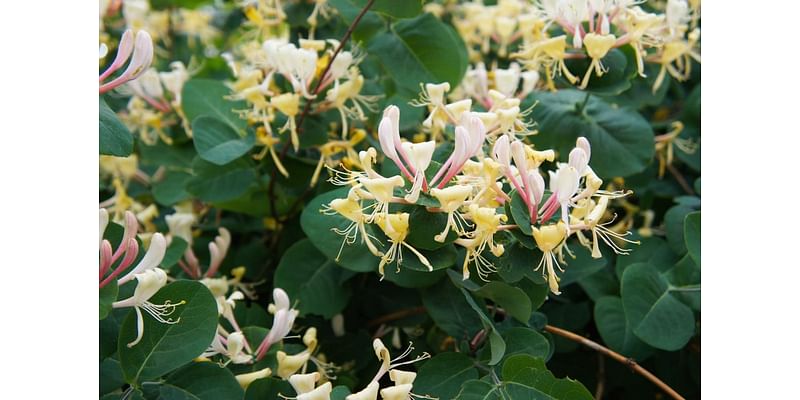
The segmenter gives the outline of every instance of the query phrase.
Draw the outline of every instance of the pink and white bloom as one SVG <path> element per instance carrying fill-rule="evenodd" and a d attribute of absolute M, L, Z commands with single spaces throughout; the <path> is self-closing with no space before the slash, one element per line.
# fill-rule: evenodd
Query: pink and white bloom
<path fill-rule="evenodd" d="M 269 312 L 274 315 L 272 328 L 257 349 L 255 353 L 258 361 L 259 361 L 265 356 L 271 345 L 281 341 L 290 331 L 293 326 L 294 321 L 300 311 L 292 308 L 290 302 L 288 295 L 283 289 L 275 288 L 273 291 L 273 299 L 274 303 L 269 305 Z"/>
<path fill-rule="evenodd" d="M 101 85 L 99 91 L 101 95 L 123 84 L 139 77 L 150 65 L 153 59 L 153 44 L 152 39 L 146 31 L 140 30 L 135 34 L 129 29 L 124 32 L 118 47 L 117 55 L 109 68 L 100 75 L 99 80 L 101 83 L 119 69 L 130 59 L 128 66 L 122 74 L 110 82 Z"/>

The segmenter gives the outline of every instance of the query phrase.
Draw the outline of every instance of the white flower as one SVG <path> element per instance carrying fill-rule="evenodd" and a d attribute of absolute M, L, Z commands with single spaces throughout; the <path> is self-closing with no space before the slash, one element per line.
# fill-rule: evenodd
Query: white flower
<path fill-rule="evenodd" d="M 173 324 L 180 322 L 180 318 L 174 321 L 170 318 L 164 319 L 175 311 L 176 307 L 185 303 L 185 300 L 173 305 L 168 299 L 164 304 L 153 304 L 148 300 L 154 295 L 163 287 L 167 284 L 167 274 L 161 268 L 153 268 L 136 275 L 138 282 L 134 292 L 133 296 L 127 299 L 112 303 L 112 308 L 134 307 L 137 317 L 137 336 L 135 340 L 127 344 L 129 348 L 134 346 L 139 343 L 143 336 L 144 326 L 143 317 L 141 311 L 143 309 L 160 323 Z"/>
<path fill-rule="evenodd" d="M 165 255 L 167 246 L 165 237 L 160 233 L 155 233 L 150 240 L 150 246 L 145 255 L 135 267 L 123 277 L 119 279 L 118 284 L 121 285 L 131 280 L 135 277 L 139 279 L 138 275 L 156 268 L 162 261 Z"/>

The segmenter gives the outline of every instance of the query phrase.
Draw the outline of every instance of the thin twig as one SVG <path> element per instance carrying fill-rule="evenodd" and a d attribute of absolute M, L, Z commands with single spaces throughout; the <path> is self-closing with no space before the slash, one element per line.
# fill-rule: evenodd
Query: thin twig
<path fill-rule="evenodd" d="M 319 78 L 312 93 L 315 97 L 322 88 L 321 86 L 334 61 L 350 37 L 352 33 L 362 18 L 373 4 L 375 0 L 369 0 L 347 29 L 330 59 L 326 67 Z M 270 211 L 272 216 L 277 222 L 278 218 L 278 214 L 275 208 L 275 199 L 274 188 L 277 177 L 277 167 L 271 171 L 268 187 L 268 198 L 270 202 Z M 303 123 L 310 111 L 312 100 L 307 100 L 296 124 L 296 129 L 298 137 L 302 132 Z M 283 160 L 287 154 L 290 144 L 287 140 L 284 144 L 279 154 L 279 160 Z M 290 213 L 296 209 L 296 205 L 301 202 L 310 190 L 306 190 L 295 202 L 290 208 Z"/>
<path fill-rule="evenodd" d="M 602 354 L 598 353 L 598 363 L 597 380 L 597 384 L 595 392 L 595 400 L 601 400 L 604 393 L 605 383 L 605 359 Z"/>
<path fill-rule="evenodd" d="M 635 372 L 641 375 L 650 381 L 671 397 L 677 400 L 684 400 L 684 397 L 679 394 L 669 386 L 654 375 L 636 363 L 636 361 L 615 352 L 593 341 L 569 331 L 556 327 L 547 324 L 544 329 L 548 332 L 582 344 L 609 357 L 614 359 L 619 362 L 628 366 Z"/>
<path fill-rule="evenodd" d="M 681 173 L 671 164 L 666 165 L 667 168 L 682 188 L 690 195 L 694 196 L 696 194 L 689 184 L 687 182 Z"/>
<path fill-rule="evenodd" d="M 424 313 L 426 312 L 426 308 L 422 306 L 401 310 L 379 317 L 368 322 L 366 326 L 371 327 L 396 320 L 402 319 L 411 316 Z"/>
<path fill-rule="evenodd" d="M 375 0 L 370 0 L 362 9 L 350 25 L 338 45 L 318 80 L 312 93 L 315 97 L 319 93 L 322 84 L 334 61 L 350 37 L 359 22 L 373 4 Z M 299 137 L 301 133 L 303 123 L 310 110 L 311 102 L 307 100 L 297 122 L 297 132 Z M 289 147 L 287 142 L 281 151 L 281 158 L 285 154 Z"/>

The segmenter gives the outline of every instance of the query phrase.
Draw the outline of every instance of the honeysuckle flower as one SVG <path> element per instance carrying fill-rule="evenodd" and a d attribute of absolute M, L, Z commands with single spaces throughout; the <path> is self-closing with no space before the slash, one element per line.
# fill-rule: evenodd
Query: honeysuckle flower
<path fill-rule="evenodd" d="M 604 223 L 600 223 L 606 211 L 610 197 L 601 195 L 599 199 L 585 218 L 585 228 L 591 230 L 592 236 L 592 244 L 591 249 L 593 258 L 601 258 L 602 255 L 599 249 L 599 243 L 598 238 L 608 245 L 616 254 L 623 255 L 631 254 L 629 250 L 625 249 L 615 242 L 618 241 L 634 244 L 640 244 L 640 242 L 627 239 L 626 236 L 630 235 L 630 231 L 622 234 L 616 232 L 606 227 L 614 222 L 614 218 Z"/>
<path fill-rule="evenodd" d="M 290 131 L 291 142 L 295 151 L 299 151 L 299 139 L 296 126 L 295 117 L 300 112 L 299 105 L 300 96 L 295 93 L 286 93 L 272 97 L 269 103 L 287 117 L 287 121 L 281 129 L 282 132 L 288 130 Z"/>
<path fill-rule="evenodd" d="M 231 363 L 238 364 L 244 364 L 252 362 L 252 356 L 244 352 L 245 344 L 245 340 L 244 335 L 239 331 L 228 334 L 226 338 L 220 334 L 215 335 L 214 339 L 209 347 L 200 357 L 206 358 L 216 355 L 223 355 L 229 359 L 225 364 Z"/>
<path fill-rule="evenodd" d="M 680 39 L 666 43 L 661 47 L 658 54 L 651 59 L 662 65 L 653 86 L 654 94 L 662 84 L 667 71 L 673 77 L 679 81 L 683 81 L 689 78 L 691 70 L 691 60 L 693 59 L 700 63 L 700 56 L 694 49 L 697 45 L 700 35 L 700 31 L 698 27 L 688 35 L 688 40 Z"/>
<path fill-rule="evenodd" d="M 124 276 L 117 281 L 121 285 L 131 280 L 135 277 L 138 279 L 138 275 L 153 269 L 158 269 L 155 267 L 159 266 L 165 255 L 167 246 L 166 240 L 161 233 L 155 233 L 150 240 L 150 246 L 144 256 L 136 266 Z"/>
<path fill-rule="evenodd" d="M 431 186 L 435 185 L 440 189 L 444 188 L 447 183 L 461 171 L 466 163 L 471 157 L 476 156 L 482 157 L 482 147 L 486 137 L 486 130 L 483 123 L 480 118 L 473 114 L 471 115 L 464 115 L 462 118 L 462 124 L 455 128 L 455 145 L 452 153 L 431 180 Z"/>
<path fill-rule="evenodd" d="M 511 63 L 508 69 L 494 69 L 494 79 L 495 89 L 507 96 L 514 96 L 518 87 L 521 76 L 520 68 L 517 63 Z"/>
<path fill-rule="evenodd" d="M 344 246 L 355 243 L 360 232 L 362 243 L 365 243 L 372 254 L 379 257 L 383 255 L 372 242 L 376 238 L 366 232 L 366 227 L 368 216 L 364 214 L 363 209 L 359 200 L 354 191 L 350 191 L 347 198 L 341 199 L 334 199 L 320 211 L 326 214 L 331 215 L 337 213 L 348 219 L 351 223 L 344 229 L 333 228 L 334 232 L 344 237 L 338 253 L 336 259 L 338 261 Z"/>
<path fill-rule="evenodd" d="M 306 20 L 310 26 L 309 33 L 309 37 L 313 38 L 318 23 L 317 18 L 319 14 L 324 18 L 329 18 L 331 11 L 331 7 L 328 3 L 328 0 L 314 0 L 314 8 L 309 16 Z"/>
<path fill-rule="evenodd" d="M 99 80 L 101 84 L 99 91 L 101 95 L 123 84 L 139 77 L 151 64 L 153 57 L 153 42 L 147 31 L 139 31 L 135 34 L 129 29 L 124 32 L 118 47 L 117 55 L 109 68 L 101 74 Z M 123 73 L 111 81 L 104 84 L 102 82 L 123 66 L 130 57 L 128 66 Z"/>
<path fill-rule="evenodd" d="M 387 236 L 388 240 L 391 245 L 389 249 L 382 257 L 379 266 L 379 272 L 382 278 L 384 277 L 384 266 L 397 260 L 397 271 L 399 272 L 402 261 L 402 247 L 406 247 L 416 255 L 421 263 L 431 271 L 434 269 L 425 256 L 423 255 L 413 247 L 404 241 L 409 232 L 409 213 L 396 213 L 394 214 L 378 214 L 375 221 Z"/>
<path fill-rule="evenodd" d="M 131 342 L 126 345 L 130 348 L 141 342 L 144 332 L 144 323 L 141 311 L 143 309 L 152 317 L 160 323 L 171 324 L 179 323 L 180 319 L 165 318 L 172 314 L 178 306 L 185 304 L 185 300 L 173 305 L 169 299 L 162 304 L 155 304 L 150 302 L 149 299 L 165 286 L 167 281 L 167 277 L 166 272 L 159 268 L 152 268 L 135 275 L 138 282 L 133 295 L 130 298 L 112 303 L 113 308 L 133 307 L 137 317 L 137 337 Z"/>
<path fill-rule="evenodd" d="M 463 247 L 466 249 L 466 254 L 462 268 L 464 281 L 470 277 L 469 264 L 473 262 L 480 277 L 483 281 L 491 273 L 496 271 L 495 266 L 480 254 L 484 251 L 487 245 L 494 256 L 499 257 L 504 253 L 504 245 L 494 243 L 494 234 L 499 231 L 501 223 L 507 221 L 507 217 L 503 214 L 497 214 L 495 208 L 487 207 L 481 207 L 474 203 L 469 205 L 469 217 L 475 226 L 474 230 L 466 234 L 465 237 L 457 239 L 454 243 Z"/>
<path fill-rule="evenodd" d="M 259 154 L 253 156 L 254 159 L 261 160 L 266 155 L 267 151 L 271 157 L 273 162 L 278 170 L 283 176 L 288 178 L 289 174 L 281 160 L 275 149 L 276 144 L 280 143 L 280 141 L 277 137 L 273 136 L 271 131 L 268 130 L 264 127 L 269 125 L 266 122 L 265 126 L 261 126 L 256 129 L 256 139 L 258 143 L 265 146 Z"/>
<path fill-rule="evenodd" d="M 156 109 L 163 112 L 170 112 L 170 107 L 164 96 L 163 88 L 157 71 L 153 68 L 149 68 L 137 79 L 129 81 L 120 89 L 125 88 L 129 90 L 135 95 L 140 97 Z"/>
<path fill-rule="evenodd" d="M 193 242 L 192 226 L 196 223 L 197 217 L 191 208 L 191 205 L 187 203 L 183 205 L 179 205 L 175 207 L 176 212 L 172 214 L 165 216 L 165 220 L 169 229 L 169 234 L 173 237 L 179 237 L 185 241 L 191 246 Z"/>
<path fill-rule="evenodd" d="M 584 89 L 587 87 L 592 72 L 594 71 L 599 78 L 608 70 L 603 65 L 601 61 L 616 44 L 616 37 L 612 34 L 601 35 L 594 33 L 588 33 L 584 38 L 584 43 L 588 54 L 592 61 L 586 72 L 579 88 Z"/>
<path fill-rule="evenodd" d="M 542 273 L 548 283 L 551 292 L 557 295 L 560 294 L 558 283 L 560 279 L 556 274 L 554 266 L 563 272 L 554 253 L 559 246 L 563 243 L 567 236 L 567 227 L 561 220 L 556 224 L 545 225 L 540 228 L 532 226 L 533 236 L 538 248 L 543 252 L 542 258 L 534 271 L 538 270 L 544 266 Z"/>
<path fill-rule="evenodd" d="M 260 361 L 266 354 L 271 345 L 280 341 L 289 333 L 299 312 L 298 310 L 291 308 L 288 296 L 285 291 L 276 287 L 273 291 L 273 297 L 274 303 L 270 304 L 268 311 L 274 315 L 272 328 L 259 346 L 255 352 L 258 361 Z"/>
<path fill-rule="evenodd" d="M 389 178 L 385 178 L 381 176 L 373 178 L 365 177 L 361 177 L 358 181 L 366 191 L 366 195 L 370 196 L 374 201 L 372 213 L 367 216 L 366 222 L 371 223 L 378 217 L 388 215 L 389 203 L 391 203 L 394 197 L 393 195 L 395 187 L 402 187 L 404 184 L 403 178 L 398 175 Z"/>
<path fill-rule="evenodd" d="M 442 211 L 447 213 L 447 222 L 443 231 L 435 236 L 434 239 L 439 242 L 444 242 L 451 228 L 459 235 L 465 234 L 465 228 L 470 225 L 458 211 L 464 204 L 467 199 L 472 193 L 472 187 L 467 185 L 455 185 L 442 189 L 435 188 L 431 190 L 431 195 L 435 197 L 440 203 Z"/>
<path fill-rule="evenodd" d="M 335 108 L 339 111 L 341 119 L 342 131 L 341 138 L 346 139 L 349 130 L 348 125 L 348 119 L 351 119 L 363 121 L 367 119 L 364 108 L 372 112 L 376 111 L 376 101 L 382 96 L 374 95 L 364 95 L 360 93 L 364 84 L 364 79 L 357 67 L 352 67 L 349 71 L 348 80 L 342 83 L 337 80 L 333 88 L 329 90 L 326 96 L 326 100 Z M 341 55 L 334 60 L 334 66 L 341 56 Z M 350 105 L 346 105 L 349 101 Z"/>
<path fill-rule="evenodd" d="M 403 384 L 381 389 L 380 393 L 383 400 L 407 400 L 411 398 L 410 393 L 412 389 L 412 384 Z"/>
<path fill-rule="evenodd" d="M 519 52 L 512 54 L 512 56 L 520 59 L 524 65 L 533 70 L 537 70 L 542 66 L 544 67 L 548 81 L 548 85 L 551 89 L 555 89 L 552 80 L 556 73 L 561 74 L 563 73 L 571 84 L 577 82 L 578 78 L 571 73 L 564 62 L 566 55 L 566 35 L 563 35 L 546 39 L 528 45 Z"/>
<path fill-rule="evenodd" d="M 311 355 L 307 352 L 303 352 L 293 355 L 288 355 L 282 351 L 278 351 L 276 355 L 278 364 L 277 375 L 284 379 L 288 379 L 292 375 L 302 368 L 309 360 Z"/>
<path fill-rule="evenodd" d="M 172 102 L 173 106 L 178 107 L 182 104 L 182 100 L 181 95 L 183 86 L 189 79 L 191 75 L 184 64 L 180 61 L 175 61 L 170 63 L 170 71 L 164 72 L 159 72 L 159 77 L 165 89 L 171 93 L 173 100 Z"/>
<path fill-rule="evenodd" d="M 236 375 L 235 377 L 237 381 L 243 389 L 247 389 L 247 388 L 252 382 L 256 380 L 265 378 L 271 375 L 272 372 L 270 368 L 265 368 L 254 372 Z"/>
<path fill-rule="evenodd" d="M 211 24 L 214 17 L 213 9 L 205 8 L 192 9 L 182 8 L 178 8 L 177 13 L 173 13 L 172 20 L 172 29 L 187 36 L 189 45 L 194 46 L 198 38 L 202 44 L 208 47 L 213 46 L 213 41 L 221 32 Z"/>
<path fill-rule="evenodd" d="M 637 62 L 637 69 L 639 76 L 645 77 L 644 68 L 644 60 L 646 53 L 645 46 L 654 47 L 661 45 L 661 39 L 655 31 L 658 24 L 664 19 L 657 15 L 643 11 L 640 7 L 633 7 L 621 16 L 619 21 L 626 32 L 620 39 L 621 43 L 627 41 L 634 49 Z"/>
<path fill-rule="evenodd" d="M 376 374 L 368 385 L 362 390 L 346 397 L 346 400 L 372 400 L 377 399 L 380 379 L 388 372 L 391 379 L 396 385 L 379 391 L 383 399 L 397 399 L 408 400 L 409 396 L 416 373 L 394 369 L 400 366 L 413 363 L 430 358 L 430 354 L 426 352 L 410 360 L 401 362 L 399 361 L 408 356 L 413 352 L 414 348 L 412 344 L 399 356 L 393 359 L 388 350 L 380 339 L 376 338 L 373 342 L 373 348 L 377 357 L 382 364 Z M 414 396 L 427 398 L 427 396 Z"/>
<path fill-rule="evenodd" d="M 297 48 L 292 43 L 286 43 L 277 48 L 277 67 L 278 71 L 289 79 L 295 92 L 301 93 L 305 98 L 310 99 L 316 97 L 308 92 L 308 88 L 314 76 L 316 69 L 318 58 L 317 52 L 312 50 Z"/>
<path fill-rule="evenodd" d="M 659 178 L 663 177 L 667 166 L 672 164 L 674 156 L 674 147 L 678 147 L 682 151 L 688 154 L 692 154 L 696 152 L 698 148 L 698 143 L 690 139 L 683 139 L 678 136 L 683 132 L 684 126 L 681 121 L 674 121 L 671 125 L 671 130 L 664 134 L 656 136 L 655 150 L 659 161 Z"/>
<path fill-rule="evenodd" d="M 375 381 L 371 381 L 365 388 L 358 392 L 349 395 L 345 397 L 345 400 L 377 400 L 377 398 L 380 387 L 379 383 Z"/>
<path fill-rule="evenodd" d="M 578 192 L 580 176 L 575 167 L 567 164 L 563 164 L 554 172 L 549 170 L 550 178 L 550 187 L 551 195 L 542 207 L 541 212 L 541 222 L 547 222 L 560 207 L 562 218 L 567 225 L 569 214 L 568 209 L 572 201 L 573 196 Z"/>
<path fill-rule="evenodd" d="M 381 149 L 384 155 L 395 163 L 401 171 L 410 181 L 414 180 L 417 171 L 413 170 L 413 165 L 401 142 L 399 130 L 399 108 L 394 105 L 390 105 L 384 110 L 383 115 L 378 127 L 378 132 Z M 407 168 L 405 163 L 408 163 L 411 169 Z"/>
<path fill-rule="evenodd" d="M 326 382 L 320 385 L 315 388 L 314 385 L 317 380 L 319 380 L 319 374 L 313 372 L 312 374 L 294 375 L 288 379 L 297 393 L 297 397 L 286 397 L 281 395 L 281 398 L 299 400 L 330 400 L 330 395 L 332 390 L 332 386 L 331 382 Z M 299 378 L 294 379 L 294 384 L 292 378 L 297 377 Z"/>
<path fill-rule="evenodd" d="M 219 235 L 215 237 L 214 241 L 209 244 L 210 261 L 208 270 L 206 272 L 205 276 L 208 277 L 214 276 L 225 257 L 229 248 L 231 240 L 231 236 L 228 230 L 221 226 L 218 230 Z"/>
<path fill-rule="evenodd" d="M 420 85 L 422 89 L 419 99 L 411 102 L 411 105 L 419 107 L 427 106 L 430 115 L 422 122 L 424 127 L 431 128 L 435 118 L 443 119 L 447 120 L 447 111 L 445 108 L 445 95 L 450 89 L 449 83 L 445 82 L 437 84 L 428 83 L 424 85 Z"/>
<path fill-rule="evenodd" d="M 325 166 L 331 169 L 337 165 L 342 164 L 345 168 L 354 166 L 361 167 L 359 156 L 354 147 L 366 138 L 367 132 L 363 129 L 356 129 L 351 137 L 346 140 L 339 140 L 331 138 L 328 142 L 319 147 L 320 154 L 320 158 L 309 185 L 311 187 L 315 186 L 317 182 L 323 166 Z M 340 160 L 334 159 L 334 155 L 339 153 L 346 153 Z"/>
<path fill-rule="evenodd" d="M 415 203 L 418 199 L 423 186 L 427 186 L 427 180 L 425 176 L 425 172 L 432 160 L 433 153 L 435 149 L 435 141 L 426 141 L 428 142 L 416 143 L 403 142 L 402 147 L 406 155 L 408 153 L 409 169 L 415 172 L 412 187 L 410 191 L 405 197 L 407 202 Z"/>

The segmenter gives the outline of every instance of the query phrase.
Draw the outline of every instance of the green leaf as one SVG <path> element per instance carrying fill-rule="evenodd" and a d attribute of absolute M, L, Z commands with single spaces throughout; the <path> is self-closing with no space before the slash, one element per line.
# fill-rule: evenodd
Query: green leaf
<path fill-rule="evenodd" d="M 363 42 L 373 37 L 376 33 L 384 28 L 384 23 L 381 17 L 375 11 L 367 11 L 357 25 L 353 32 L 354 41 L 359 42 Z M 362 0 L 328 0 L 329 4 L 335 8 L 342 17 L 346 25 L 350 26 L 363 7 L 356 4 Z"/>
<path fill-rule="evenodd" d="M 502 399 L 497 387 L 488 382 L 479 380 L 471 380 L 464 383 L 460 391 L 454 399 L 461 400 L 489 400 Z"/>
<path fill-rule="evenodd" d="M 160 399 L 167 400 L 195 399 L 200 400 L 240 400 L 244 396 L 244 392 L 231 371 L 215 363 L 207 362 L 198 362 L 190 364 L 170 375 L 160 387 Z"/>
<path fill-rule="evenodd" d="M 214 168 L 208 168 L 204 167 L 201 169 L 195 167 L 196 176 L 191 179 L 187 184 L 186 190 L 203 201 L 212 202 L 222 202 L 235 199 L 245 194 L 250 186 L 256 183 L 257 179 L 255 171 L 247 165 L 240 165 L 237 163 L 227 165 L 224 167 L 218 167 L 208 163 Z"/>
<path fill-rule="evenodd" d="M 153 198 L 161 205 L 166 206 L 171 206 L 181 201 L 188 199 L 191 195 L 186 190 L 186 186 L 193 176 L 187 172 L 179 171 L 167 171 L 162 180 L 153 184 L 152 189 Z"/>
<path fill-rule="evenodd" d="M 425 207 L 411 207 L 409 219 L 409 226 L 414 228 L 410 230 L 406 240 L 407 243 L 418 249 L 431 250 L 436 250 L 456 240 L 458 236 L 451 228 L 443 243 L 437 241 L 433 238 L 442 232 L 447 224 L 447 214 L 439 212 L 428 212 Z"/>
<path fill-rule="evenodd" d="M 617 257 L 615 268 L 615 274 L 620 281 L 624 272 L 628 266 L 638 262 L 647 262 L 660 271 L 665 271 L 672 267 L 679 258 L 671 249 L 667 242 L 659 237 L 652 236 L 648 238 L 640 238 L 641 244 L 634 249 L 629 255 Z"/>
<path fill-rule="evenodd" d="M 526 325 L 533 310 L 530 299 L 523 290 L 509 285 L 503 282 L 495 281 L 485 285 L 475 292 L 479 296 L 487 298 L 491 300 L 497 305 L 503 308 L 510 315 L 522 323 Z"/>
<path fill-rule="evenodd" d="M 351 392 L 347 386 L 340 385 L 333 388 L 330 395 L 330 400 L 345 400 L 347 396 L 351 394 Z"/>
<path fill-rule="evenodd" d="M 119 362 L 111 358 L 103 360 L 100 364 L 100 395 L 102 395 L 122 388 L 125 383 L 120 366 Z"/>
<path fill-rule="evenodd" d="M 221 81 L 206 79 L 191 79 L 183 86 L 182 93 L 182 108 L 186 117 L 192 124 L 197 117 L 204 115 L 216 118 L 225 122 L 237 131 L 243 130 L 248 124 L 245 120 L 240 118 L 234 110 L 242 110 L 247 108 L 246 102 L 242 100 L 236 101 L 231 101 L 226 99 L 231 93 L 227 86 Z"/>
<path fill-rule="evenodd" d="M 464 339 L 469 340 L 477 333 L 482 323 L 480 317 L 470 310 L 470 306 L 457 288 L 446 279 L 444 279 L 437 284 L 421 291 L 422 301 L 427 310 L 429 315 L 440 329 L 459 340 Z"/>
<path fill-rule="evenodd" d="M 593 258 L 590 251 L 581 245 L 575 243 L 570 248 L 575 255 L 575 259 L 569 256 L 565 257 L 567 264 L 562 266 L 565 271 L 561 276 L 559 286 L 562 288 L 573 283 L 581 280 L 603 270 L 607 263 L 605 256 L 600 258 Z M 604 248 L 604 252 L 610 252 L 610 249 Z"/>
<path fill-rule="evenodd" d="M 106 318 L 112 309 L 112 303 L 117 300 L 118 290 L 118 285 L 116 279 L 114 279 L 107 284 L 103 288 L 99 289 L 99 319 L 102 320 Z"/>
<path fill-rule="evenodd" d="M 419 369 L 417 377 L 414 382 L 414 393 L 420 395 L 426 395 L 443 399 L 449 399 L 454 397 L 459 391 L 463 383 L 469 380 L 478 379 L 478 372 L 475 367 L 472 359 L 461 353 L 448 352 L 438 354 L 429 360 Z"/>
<path fill-rule="evenodd" d="M 505 357 L 509 357 L 517 354 L 526 354 L 538 358 L 547 359 L 550 354 L 550 342 L 541 334 L 533 329 L 522 327 L 514 327 L 504 332 L 502 336 L 506 344 L 506 348 Z"/>
<path fill-rule="evenodd" d="M 685 254 L 687 249 L 684 234 L 685 230 L 684 225 L 687 216 L 696 209 L 692 207 L 683 205 L 677 205 L 670 208 L 664 215 L 664 223 L 667 241 L 671 248 L 676 254 L 681 255 Z"/>
<path fill-rule="evenodd" d="M 701 273 L 700 266 L 694 262 L 690 255 L 687 255 L 677 262 L 674 267 L 661 275 L 672 285 L 670 289 L 673 296 L 677 298 L 694 310 L 700 311 L 701 295 L 700 289 L 701 279 Z"/>
<path fill-rule="evenodd" d="M 347 304 L 351 294 L 349 285 L 341 284 L 341 277 L 347 272 L 340 268 L 317 250 L 309 240 L 304 239 L 291 246 L 282 257 L 274 276 L 275 287 L 281 287 L 286 291 L 290 298 L 299 300 L 297 307 L 301 315 L 312 314 L 320 315 L 329 319 L 344 309 Z"/>
<path fill-rule="evenodd" d="M 444 269 L 435 270 L 431 272 L 427 271 L 418 271 L 406 268 L 402 268 L 398 272 L 396 268 L 385 268 L 385 277 L 386 280 L 404 288 L 421 288 L 431 286 L 440 280 L 445 274 L 446 270 Z"/>
<path fill-rule="evenodd" d="M 133 151 L 133 138 L 130 132 L 124 124 L 117 118 L 116 114 L 107 104 L 102 97 L 99 100 L 99 153 L 103 155 L 108 155 L 122 157 L 129 156 Z"/>
<path fill-rule="evenodd" d="M 160 265 L 165 270 L 169 269 L 177 263 L 181 258 L 184 254 L 189 244 L 182 238 L 177 236 L 173 236 Z"/>
<path fill-rule="evenodd" d="M 113 309 L 106 318 L 99 321 L 99 347 L 100 359 L 101 361 L 113 355 L 117 351 L 118 345 L 119 329 L 122 321 L 127 314 L 128 310 L 122 309 Z"/>
<path fill-rule="evenodd" d="M 635 336 L 631 327 L 627 322 L 622 301 L 619 297 L 614 296 L 600 297 L 596 303 L 594 309 L 594 316 L 598 331 L 604 342 L 611 349 L 635 360 L 641 361 L 650 356 L 654 350 Z"/>
<path fill-rule="evenodd" d="M 255 137 L 250 130 L 244 137 L 240 136 L 228 123 L 215 117 L 203 115 L 196 118 L 192 121 L 193 142 L 196 150 L 201 158 L 218 165 L 224 165 L 240 157 L 248 152 L 254 145 L 255 141 Z"/>
<path fill-rule="evenodd" d="M 620 176 L 624 177 L 643 171 L 653 158 L 655 145 L 653 131 L 649 123 L 635 111 L 622 108 L 616 108 L 596 96 L 591 96 L 581 112 L 579 107 L 586 99 L 587 94 L 576 90 L 561 90 L 555 93 L 536 92 L 533 98 L 540 103 L 532 110 L 532 118 L 538 122 L 539 133 L 536 137 L 537 146 L 553 148 L 564 157 L 575 147 L 577 137 L 583 136 L 587 138 L 592 148 L 591 166 L 598 175 L 605 178 Z"/>
<path fill-rule="evenodd" d="M 484 331 L 488 331 L 491 357 L 488 365 L 496 365 L 501 361 L 505 353 L 506 345 L 502 337 L 497 330 L 492 321 L 484 312 L 482 308 L 478 305 L 466 289 L 462 287 L 460 289 L 468 304 L 478 315 L 483 325 Z M 451 275 L 451 280 L 455 279 Z"/>
<path fill-rule="evenodd" d="M 628 322 L 636 336 L 649 345 L 663 350 L 674 351 L 683 347 L 691 338 L 694 334 L 695 324 L 694 316 L 690 308 L 673 296 L 670 292 L 668 283 L 654 268 L 644 263 L 636 263 L 628 267 L 623 274 L 621 291 L 624 310 Z"/>
<path fill-rule="evenodd" d="M 290 396 L 295 393 L 294 391 L 288 382 L 274 377 L 266 377 L 268 378 L 259 379 L 253 382 L 248 386 L 243 400 L 254 400 L 279 399 L 279 394 L 286 396 Z"/>
<path fill-rule="evenodd" d="M 119 358 L 127 382 L 133 384 L 158 377 L 187 363 L 202 353 L 211 342 L 216 331 L 218 318 L 216 301 L 208 289 L 201 283 L 194 281 L 176 281 L 164 287 L 149 300 L 152 304 L 163 304 L 169 300 L 172 304 L 185 303 L 176 307 L 175 311 L 167 317 L 179 322 L 172 324 L 160 323 L 143 311 L 144 333 L 140 342 L 132 347 L 126 346 L 136 338 L 137 315 L 132 309 L 121 325 L 118 347 Z"/>
<path fill-rule="evenodd" d="M 406 0 L 402 1 L 392 0 L 376 0 L 370 10 L 394 18 L 411 18 L 416 16 L 422 12 L 422 1 L 418 0 Z M 369 0 L 353 0 L 353 3 L 362 8 Z"/>
<path fill-rule="evenodd" d="M 568 378 L 557 379 L 546 367 L 543 359 L 522 354 L 518 354 L 508 358 L 502 366 L 502 375 L 503 381 L 508 381 L 520 384 L 535 390 L 535 395 L 526 398 L 569 400 L 592 400 L 593 396 L 579 381 Z"/>
<path fill-rule="evenodd" d="M 466 49 L 462 40 L 455 31 L 432 15 L 427 13 L 415 18 L 403 20 L 394 24 L 391 31 L 379 35 L 369 42 L 368 49 L 369 54 L 380 54 L 379 61 L 405 97 L 415 97 L 419 90 L 419 84 L 449 82 L 452 89 L 458 85 L 466 71 L 468 62 Z"/>
<path fill-rule="evenodd" d="M 684 237 L 688 253 L 696 264 L 700 265 L 701 261 L 701 215 L 700 210 L 689 214 L 686 216 L 684 226 Z"/>

